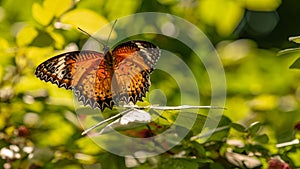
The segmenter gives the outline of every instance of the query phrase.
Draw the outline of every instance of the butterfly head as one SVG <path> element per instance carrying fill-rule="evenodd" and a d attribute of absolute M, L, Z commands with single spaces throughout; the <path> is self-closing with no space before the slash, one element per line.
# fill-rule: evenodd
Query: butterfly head
<path fill-rule="evenodd" d="M 106 45 L 104 45 L 103 49 L 104 55 L 110 51 L 110 48 Z"/>

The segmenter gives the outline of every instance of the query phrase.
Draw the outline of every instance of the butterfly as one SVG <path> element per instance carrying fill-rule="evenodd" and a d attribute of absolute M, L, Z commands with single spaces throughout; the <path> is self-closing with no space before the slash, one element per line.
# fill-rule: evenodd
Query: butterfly
<path fill-rule="evenodd" d="M 128 103 L 131 102 L 135 104 L 138 101 L 143 101 L 142 98 L 146 96 L 146 92 L 148 92 L 151 84 L 150 79 L 150 75 L 154 68 L 160 56 L 160 49 L 152 43 L 145 41 L 135 40 L 122 43 L 118 45 L 111 51 L 108 49 L 104 49 L 104 53 L 88 50 L 76 51 L 64 53 L 53 57 L 40 64 L 36 69 L 35 74 L 39 79 L 55 84 L 59 87 L 62 87 L 73 90 L 78 100 L 85 105 L 90 105 L 93 109 L 98 108 L 102 111 L 106 108 L 112 109 L 114 105 L 119 105 L 120 102 Z"/>

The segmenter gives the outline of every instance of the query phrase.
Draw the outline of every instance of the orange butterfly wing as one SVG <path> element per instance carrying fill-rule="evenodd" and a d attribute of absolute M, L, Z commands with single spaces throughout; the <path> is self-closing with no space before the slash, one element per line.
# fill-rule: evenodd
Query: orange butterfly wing
<path fill-rule="evenodd" d="M 102 111 L 106 107 L 112 107 L 111 94 L 110 90 L 111 86 L 111 76 L 112 69 L 103 64 L 104 60 L 104 55 L 100 53 L 93 51 L 75 51 L 62 54 L 49 59 L 38 66 L 35 73 L 37 77 L 44 81 L 53 83 L 59 86 L 57 87 L 63 87 L 67 89 L 73 89 L 79 101 L 83 102 L 84 105 L 89 105 L 93 108 L 99 107 Z"/>
<path fill-rule="evenodd" d="M 149 42 L 141 41 L 130 41 L 119 45 L 112 51 L 112 55 L 115 59 L 114 72 L 114 76 L 113 81 L 116 81 L 116 86 L 113 87 L 117 92 L 115 98 L 116 102 L 122 101 L 128 104 L 131 100 L 134 104 L 138 101 L 142 101 L 142 97 L 144 97 L 149 89 L 151 84 L 150 79 L 150 74 L 153 70 L 155 65 L 159 58 L 160 54 L 160 50 L 153 44 Z"/>
<path fill-rule="evenodd" d="M 89 105 L 93 108 L 99 107 L 102 111 L 106 108 L 112 109 L 113 105 L 117 104 L 121 101 L 128 103 L 131 101 L 135 104 L 138 100 L 142 101 L 142 97 L 144 97 L 149 89 L 150 83 L 150 74 L 153 70 L 156 63 L 160 55 L 159 50 L 156 46 L 151 43 L 143 41 L 129 41 L 119 45 L 111 52 L 107 52 L 105 55 L 94 51 L 80 51 L 70 52 L 53 57 L 38 66 L 35 73 L 37 77 L 44 81 L 59 85 L 57 87 L 64 87 L 67 89 L 73 89 L 79 101 L 83 102 L 84 105 Z"/>

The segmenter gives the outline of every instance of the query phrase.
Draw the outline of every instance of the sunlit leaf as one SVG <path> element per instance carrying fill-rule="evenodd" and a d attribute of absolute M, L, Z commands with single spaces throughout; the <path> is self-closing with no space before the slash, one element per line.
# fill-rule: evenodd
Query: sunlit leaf
<path fill-rule="evenodd" d="M 230 35 L 235 29 L 239 23 L 243 16 L 244 10 L 239 4 L 232 1 L 214 0 L 202 0 L 204 1 L 199 1 L 197 13 L 198 11 L 200 14 L 201 19 L 210 25 L 215 25 L 218 31 L 221 35 L 226 36 Z"/>
<path fill-rule="evenodd" d="M 6 51 L 9 46 L 9 44 L 6 39 L 2 38 L 0 38 L 0 52 L 3 53 L 1 52 L 6 52 Z"/>
<path fill-rule="evenodd" d="M 16 38 L 17 40 L 17 44 L 20 46 L 24 46 L 28 45 L 38 36 L 38 32 L 33 26 L 29 25 L 27 26 L 26 26 L 19 32 L 18 33 Z"/>
<path fill-rule="evenodd" d="M 246 9 L 247 8 L 251 10 L 258 11 L 272 11 L 279 7 L 280 3 L 281 5 L 281 0 L 245 0 Z"/>
<path fill-rule="evenodd" d="M 3 67 L 4 68 L 1 64 L 0 66 L 0 84 L 2 82 L 4 73 Z"/>
<path fill-rule="evenodd" d="M 49 24 L 53 17 L 53 13 L 52 13 L 51 9 L 42 7 L 39 3 L 34 3 L 32 7 L 32 15 L 35 20 L 42 25 L 46 26 L 47 25 Z"/>
<path fill-rule="evenodd" d="M 48 128 L 48 131 L 44 133 L 40 133 L 35 139 L 41 138 L 45 138 L 47 137 L 49 139 L 41 139 L 35 141 L 38 141 L 41 145 L 45 145 L 50 146 L 48 145 L 55 146 L 62 145 L 66 143 L 71 136 L 73 135 L 74 131 L 74 130 L 70 123 L 66 122 L 64 118 L 58 114 L 43 112 L 48 114 L 42 119 L 41 120 L 43 121 L 43 125 Z"/>
<path fill-rule="evenodd" d="M 56 33 L 52 31 L 53 32 L 49 32 L 49 34 L 52 38 L 54 40 L 54 44 L 55 48 L 61 49 L 61 47 L 62 49 L 65 42 L 64 37 L 60 34 Z"/>
<path fill-rule="evenodd" d="M 0 130 L 2 130 L 6 125 L 6 118 L 2 116 L 5 116 L 2 114 L 0 114 Z"/>
<path fill-rule="evenodd" d="M 139 7 L 142 1 L 134 1 L 112 0 L 108 0 L 104 2 L 106 8 L 109 9 L 108 16 L 108 18 L 113 19 L 119 18 L 121 17 L 135 13 L 136 11 Z M 152 3 L 147 1 L 146 1 L 142 3 Z M 122 7 L 122 10 L 120 10 L 120 7 Z"/>
<path fill-rule="evenodd" d="M 26 56 L 33 61 L 33 64 L 34 62 L 36 66 L 42 62 L 46 60 L 45 59 L 49 58 L 53 52 L 53 50 L 52 46 L 48 46 L 44 48 L 37 47 L 31 46 L 29 47 L 27 47 L 25 53 L 26 51 Z"/>
<path fill-rule="evenodd" d="M 108 22 L 105 18 L 95 12 L 92 11 L 87 9 L 76 9 L 67 13 L 61 18 L 61 22 L 72 25 L 74 28 L 78 28 L 78 27 L 86 31 L 86 32 L 93 33 L 97 32 L 100 28 L 107 24 Z"/>
<path fill-rule="evenodd" d="M 252 109 L 260 111 L 272 110 L 273 109 L 277 106 L 277 100 L 278 102 L 277 98 L 278 99 L 276 95 L 264 94 L 266 95 L 259 95 L 250 102 L 249 105 L 250 105 Z"/>
<path fill-rule="evenodd" d="M 223 4 L 226 9 L 222 11 L 222 17 L 219 16 L 216 23 L 218 32 L 222 35 L 225 36 L 231 35 L 233 31 L 234 31 L 240 22 L 244 14 L 244 10 L 241 6 L 234 2 L 230 1 L 227 2 L 229 3 Z"/>
<path fill-rule="evenodd" d="M 7 40 L 3 38 L 0 38 L 0 65 L 4 65 L 5 66 L 10 65 L 12 60 L 13 60 L 14 55 L 15 54 L 10 52 L 9 44 Z M 0 70 L 0 79 L 2 79 L 2 71 L 4 70 Z M 2 69 L 1 67 L 0 69 Z"/>
<path fill-rule="evenodd" d="M 290 153 L 289 154 L 290 158 L 292 159 L 295 164 L 295 166 L 300 166 L 300 159 L 299 161 L 300 153 L 300 149 L 298 148 L 294 151 L 296 152 Z"/>
<path fill-rule="evenodd" d="M 92 140 L 88 137 L 83 137 L 79 139 L 73 144 L 75 144 L 80 147 L 80 148 L 82 151 L 82 153 L 91 154 L 91 155 L 96 154 L 103 151 L 99 145 L 98 145 Z"/>
<path fill-rule="evenodd" d="M 43 4 L 44 8 L 48 10 L 48 9 L 51 10 L 54 16 L 59 17 L 61 15 L 70 8 L 73 2 L 72 0 L 45 0 Z"/>

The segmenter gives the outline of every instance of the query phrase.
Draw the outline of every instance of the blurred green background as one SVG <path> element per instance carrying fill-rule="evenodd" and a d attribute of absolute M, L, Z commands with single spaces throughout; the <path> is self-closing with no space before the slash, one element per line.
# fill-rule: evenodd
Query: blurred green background
<path fill-rule="evenodd" d="M 260 132 L 268 134 L 269 144 L 262 145 L 271 152 L 270 156 L 278 154 L 293 166 L 300 166 L 297 160 L 300 156 L 297 144 L 280 150 L 275 148 L 275 144 L 290 141 L 298 137 L 294 127 L 300 120 L 299 106 L 300 96 L 300 72 L 296 69 L 289 69 L 290 65 L 300 56 L 295 50 L 279 52 L 286 49 L 297 48 L 298 44 L 287 39 L 290 37 L 300 35 L 300 2 L 296 0 L 153 0 L 146 1 L 102 0 L 83 0 L 79 1 L 65 0 L 28 0 L 24 1 L 8 0 L 0 0 L 0 7 L 0 145 L 1 153 L 0 166 L 18 168 L 123 168 L 130 167 L 125 158 L 108 153 L 96 145 L 87 136 L 81 136 L 82 129 L 79 124 L 74 110 L 72 92 L 41 81 L 34 76 L 34 71 L 37 65 L 49 58 L 68 49 L 80 49 L 88 37 L 75 28 L 79 27 L 92 34 L 106 24 L 120 17 L 140 12 L 158 12 L 169 13 L 183 18 L 197 26 L 205 33 L 217 50 L 225 70 L 227 83 L 227 98 L 225 115 L 233 122 L 248 126 L 254 122 L 259 121 L 263 126 Z M 188 168 L 201 168 L 202 164 L 211 168 L 226 167 L 225 162 L 219 159 L 226 159 L 222 153 L 216 159 L 205 145 L 201 145 L 207 161 L 186 163 L 181 161 L 176 164 Z M 174 158 L 173 154 L 156 157 L 133 166 L 139 168 L 169 168 L 175 163 L 165 160 Z M 180 46 L 175 41 L 163 45 L 168 49 L 173 50 L 185 58 L 186 62 L 193 67 L 198 68 L 198 64 L 189 61 L 189 56 L 185 56 L 185 48 Z M 176 91 L 170 88 L 163 76 L 153 76 L 153 86 L 161 86 L 174 98 L 178 97 Z M 208 89 L 200 91 L 204 99 L 203 103 L 209 104 L 209 84 L 199 78 L 199 83 L 202 89 Z M 181 145 L 181 150 L 200 151 L 192 142 Z M 231 130 L 225 137 L 244 140 L 244 135 Z M 269 157 L 262 156 L 262 165 L 266 167 Z M 223 147 L 226 140 L 219 139 Z M 200 69 L 199 76 L 205 70 Z M 190 153 L 187 157 L 193 157 Z"/>

